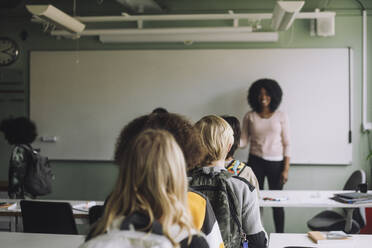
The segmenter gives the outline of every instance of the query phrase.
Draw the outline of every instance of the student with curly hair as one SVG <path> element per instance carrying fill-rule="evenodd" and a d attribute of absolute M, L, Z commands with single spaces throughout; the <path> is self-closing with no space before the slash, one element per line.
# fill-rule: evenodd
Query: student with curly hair
<path fill-rule="evenodd" d="M 288 180 L 288 175 L 290 164 L 290 147 L 288 118 L 286 114 L 278 109 L 282 99 L 282 89 L 276 81 L 271 79 L 259 79 L 252 84 L 248 91 L 248 103 L 252 109 L 244 117 L 243 122 L 241 142 L 240 146 L 244 148 L 248 142 L 250 146 L 248 164 L 254 172 L 259 182 L 259 188 L 263 190 L 265 177 L 268 177 L 269 190 L 282 190 L 284 185 Z M 277 233 L 284 233 L 284 212 L 283 208 L 273 208 L 275 228 Z"/>
<path fill-rule="evenodd" d="M 27 193 L 24 188 L 24 179 L 26 171 L 27 166 L 32 159 L 32 155 L 30 151 L 32 151 L 31 143 L 36 139 L 37 135 L 36 125 L 32 121 L 25 117 L 19 117 L 17 118 L 11 118 L 3 120 L 0 125 L 0 131 L 4 133 L 4 136 L 8 143 L 13 146 L 9 165 L 8 178 L 8 194 L 11 199 L 17 198 L 22 199 L 26 196 L 33 197 Z"/>
<path fill-rule="evenodd" d="M 146 129 L 165 130 L 172 134 L 184 155 L 186 163 L 186 170 L 192 170 L 196 165 L 200 164 L 206 153 L 206 152 L 201 143 L 200 137 L 191 123 L 187 119 L 180 115 L 172 113 L 163 113 L 161 114 L 155 113 L 141 116 L 128 123 L 122 130 L 117 140 L 114 156 L 115 164 L 120 165 L 124 163 L 123 161 L 124 151 L 132 147 L 132 143 L 141 132 Z M 210 248 L 220 248 L 224 247 L 219 227 L 212 208 L 207 198 L 203 195 L 190 189 L 187 194 L 189 207 L 195 228 L 205 234 Z M 87 239 L 91 238 L 89 233 Z M 94 230 L 94 226 L 91 232 Z"/>
<path fill-rule="evenodd" d="M 170 243 L 161 238 L 166 237 L 171 243 L 173 247 L 208 248 L 208 244 L 204 237 L 193 228 L 191 215 L 187 203 L 187 188 L 186 165 L 183 153 L 172 135 L 164 130 L 147 129 L 140 134 L 131 142 L 131 146 L 122 151 L 119 176 L 113 191 L 108 199 L 103 216 L 96 224 L 96 228 L 91 234 L 92 239 L 80 247 L 160 247 L 160 244 Z M 143 234 L 133 238 L 133 232 L 143 232 Z M 146 241 L 146 233 L 153 235 L 151 239 Z"/>

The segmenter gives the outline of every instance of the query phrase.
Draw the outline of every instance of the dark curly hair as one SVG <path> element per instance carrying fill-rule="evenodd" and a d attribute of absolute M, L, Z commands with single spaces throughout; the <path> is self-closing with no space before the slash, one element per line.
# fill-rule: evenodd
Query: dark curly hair
<path fill-rule="evenodd" d="M 185 118 L 180 115 L 172 113 L 167 113 L 159 114 L 153 113 L 151 114 L 142 116 L 137 118 L 124 127 L 117 140 L 114 158 L 116 164 L 120 165 L 122 161 L 122 155 L 124 150 L 130 146 L 136 136 L 146 129 L 164 129 L 171 133 L 180 147 L 184 154 L 188 170 L 192 169 L 201 163 L 207 153 L 201 143 L 200 137 L 191 123 Z"/>
<path fill-rule="evenodd" d="M 279 106 L 281 102 L 283 93 L 281 88 L 277 82 L 275 80 L 271 79 L 260 79 L 256 81 L 249 87 L 247 98 L 248 103 L 255 112 L 259 113 L 262 111 L 262 107 L 259 101 L 259 97 L 261 89 L 264 88 L 271 99 L 269 106 L 271 112 L 275 112 L 275 111 Z"/>
<path fill-rule="evenodd" d="M 20 117 L 16 118 L 12 118 L 4 119 L 0 124 L 0 131 L 4 133 L 5 138 L 8 142 L 9 144 L 14 145 L 25 144 L 29 144 L 33 142 L 36 138 L 37 136 L 37 131 L 35 123 L 33 122 L 29 119 L 25 117 Z"/>
<path fill-rule="evenodd" d="M 166 109 L 162 107 L 157 107 L 159 108 L 155 108 L 152 112 L 153 113 L 161 114 L 168 113 L 167 109 Z"/>
<path fill-rule="evenodd" d="M 232 116 L 224 115 L 225 116 L 221 116 L 225 121 L 229 123 L 229 124 L 232 128 L 234 133 L 234 142 L 231 148 L 226 157 L 227 158 L 233 157 L 235 152 L 239 145 L 240 141 L 241 134 L 240 123 L 238 119 L 236 117 Z"/>
<path fill-rule="evenodd" d="M 114 162 L 118 165 L 122 164 L 121 163 L 123 154 L 126 149 L 130 148 L 131 144 L 135 139 L 139 133 L 145 129 L 145 125 L 149 117 L 149 115 L 145 115 L 137 118 L 132 121 L 125 126 L 124 127 L 121 132 L 118 138 L 117 138 L 115 150 L 114 155 Z"/>

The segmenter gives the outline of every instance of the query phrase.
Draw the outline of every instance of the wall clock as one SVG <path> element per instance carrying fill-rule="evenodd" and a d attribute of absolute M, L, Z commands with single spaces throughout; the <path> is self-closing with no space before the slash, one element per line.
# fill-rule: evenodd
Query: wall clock
<path fill-rule="evenodd" d="M 19 56 L 20 51 L 19 50 L 17 43 L 11 39 L 4 37 L 0 37 L 0 66 L 6 66 L 11 64 L 16 61 Z"/>

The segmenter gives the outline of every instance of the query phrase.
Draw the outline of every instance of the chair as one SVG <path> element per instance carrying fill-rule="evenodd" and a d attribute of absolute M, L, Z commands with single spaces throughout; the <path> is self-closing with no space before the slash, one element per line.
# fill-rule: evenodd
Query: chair
<path fill-rule="evenodd" d="M 319 231 L 339 231 L 344 230 L 346 221 L 346 213 L 347 209 L 344 209 L 344 216 L 334 211 L 327 210 L 320 213 L 315 216 L 307 222 L 308 229 Z M 347 233 L 359 233 L 360 229 L 364 227 L 366 223 L 365 214 L 365 208 L 357 208 L 353 211 L 352 224 L 351 230 Z M 359 184 L 366 183 L 366 176 L 364 170 L 358 170 L 354 171 L 345 184 L 343 190 L 356 190 Z"/>
<path fill-rule="evenodd" d="M 24 232 L 31 233 L 41 233 L 64 234 L 78 234 L 78 233 L 74 217 L 73 216 L 72 208 L 70 204 L 66 202 L 57 202 L 35 201 L 31 201 L 23 200 L 20 202 L 23 224 L 23 228 Z"/>
<path fill-rule="evenodd" d="M 91 225 L 95 223 L 103 214 L 104 208 L 105 207 L 100 205 L 96 205 L 89 208 L 89 213 L 88 211 L 89 217 L 89 224 Z"/>
<path fill-rule="evenodd" d="M 366 208 L 366 225 L 362 230 L 361 228 L 360 234 L 372 234 L 372 208 Z"/>

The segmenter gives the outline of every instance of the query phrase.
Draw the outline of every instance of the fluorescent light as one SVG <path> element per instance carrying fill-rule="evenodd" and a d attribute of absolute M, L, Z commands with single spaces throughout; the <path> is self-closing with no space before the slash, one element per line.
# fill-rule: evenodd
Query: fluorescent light
<path fill-rule="evenodd" d="M 100 35 L 99 38 L 102 43 L 118 43 L 155 42 L 182 42 L 186 43 L 201 42 L 273 42 L 278 41 L 278 32 L 259 32 L 251 33 L 253 32 L 239 33 L 217 33 L 209 32 L 204 34 L 198 33 L 192 33 L 184 34 L 180 33 L 168 34 L 144 34 L 118 35 Z"/>
<path fill-rule="evenodd" d="M 271 26 L 275 30 L 283 31 L 284 30 L 288 30 L 289 28 L 292 24 L 296 17 L 296 14 L 300 11 L 303 6 L 305 2 L 303 1 L 277 1 L 274 9 Z"/>
<path fill-rule="evenodd" d="M 170 15 L 172 14 L 162 15 L 131 15 L 125 14 L 121 16 L 89 16 L 81 17 L 83 16 L 78 16 L 75 18 L 85 23 L 92 22 L 97 22 L 95 23 L 104 22 L 122 22 L 145 21 L 185 21 L 189 20 L 193 21 L 206 20 L 227 20 L 242 19 L 257 20 L 272 19 L 272 13 L 235 13 L 231 14 L 176 14 Z"/>
<path fill-rule="evenodd" d="M 159 28 L 137 29 L 89 29 L 82 32 L 79 36 L 85 36 L 108 35 L 138 35 L 148 34 L 146 35 L 159 34 L 165 35 L 174 34 L 195 34 L 218 33 L 249 33 L 253 31 L 252 27 L 248 26 L 249 27 L 211 27 L 189 28 Z M 72 34 L 62 30 L 55 30 L 50 33 L 54 36 L 68 36 Z"/>
<path fill-rule="evenodd" d="M 85 25 L 79 21 L 72 17 L 66 14 L 60 10 L 51 5 L 26 5 L 27 10 L 32 14 L 55 24 L 62 27 L 70 32 L 76 33 L 80 33 L 81 32 L 85 29 Z"/>
<path fill-rule="evenodd" d="M 103 43 L 118 43 L 141 42 L 184 42 L 188 43 L 197 42 L 273 42 L 278 41 L 278 32 L 251 32 L 254 30 L 249 26 L 247 27 L 217 27 L 171 28 L 132 29 L 89 29 L 84 31 L 79 34 L 81 36 L 99 36 L 100 41 Z M 56 30 L 51 32 L 51 35 L 58 36 L 70 37 L 71 34 L 62 30 Z"/>

